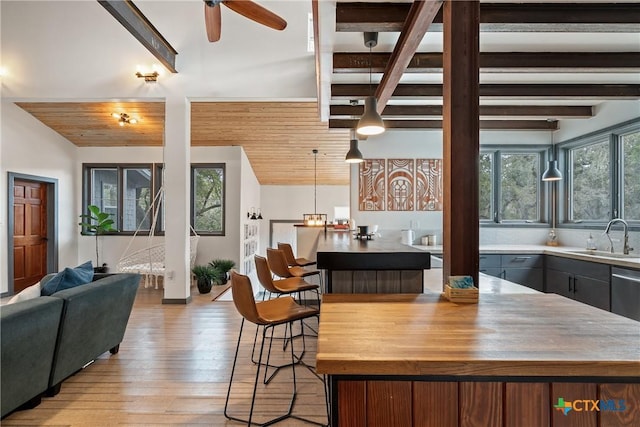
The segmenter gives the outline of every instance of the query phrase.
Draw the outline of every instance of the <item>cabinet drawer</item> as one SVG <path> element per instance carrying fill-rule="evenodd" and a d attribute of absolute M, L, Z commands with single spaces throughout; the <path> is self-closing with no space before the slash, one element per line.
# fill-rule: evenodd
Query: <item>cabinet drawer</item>
<path fill-rule="evenodd" d="M 503 269 L 494 267 L 490 267 L 488 268 L 480 268 L 480 272 L 490 276 L 502 278 Z"/>
<path fill-rule="evenodd" d="M 497 254 L 480 254 L 479 259 L 479 265 L 480 269 L 487 268 L 499 268 L 501 265 L 501 255 Z"/>
<path fill-rule="evenodd" d="M 501 266 L 504 268 L 541 268 L 543 256 L 538 254 L 505 254 L 501 256 Z"/>
<path fill-rule="evenodd" d="M 566 272 L 594 279 L 606 282 L 608 283 L 610 279 L 610 265 L 602 264 L 597 263 L 554 256 L 547 256 L 547 268 Z"/>

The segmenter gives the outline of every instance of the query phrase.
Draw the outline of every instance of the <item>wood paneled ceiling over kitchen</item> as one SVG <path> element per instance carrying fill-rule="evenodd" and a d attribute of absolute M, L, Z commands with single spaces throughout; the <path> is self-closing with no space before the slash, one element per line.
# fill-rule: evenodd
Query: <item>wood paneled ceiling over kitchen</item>
<path fill-rule="evenodd" d="M 320 122 L 316 102 L 193 102 L 191 110 L 191 146 L 219 146 L 242 145 L 260 183 L 264 185 L 301 185 L 314 183 L 314 157 L 311 151 L 316 147 L 319 151 L 317 158 L 317 182 L 328 185 L 349 184 L 349 165 L 343 160 L 349 147 L 349 131 L 344 129 L 329 130 L 326 124 Z"/>

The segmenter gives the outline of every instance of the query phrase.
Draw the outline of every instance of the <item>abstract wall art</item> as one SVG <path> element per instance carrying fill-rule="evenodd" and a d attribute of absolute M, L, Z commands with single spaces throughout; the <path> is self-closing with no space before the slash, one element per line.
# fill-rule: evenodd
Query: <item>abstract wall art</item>
<path fill-rule="evenodd" d="M 443 211 L 443 206 L 442 159 L 416 159 L 416 210 L 421 211 Z"/>
<path fill-rule="evenodd" d="M 385 210 L 384 196 L 385 196 L 385 159 L 367 159 L 360 164 L 359 183 L 359 211 L 381 211 Z"/>
<path fill-rule="evenodd" d="M 410 211 L 414 210 L 414 181 L 415 177 L 414 172 L 415 159 L 387 159 L 387 209 L 390 211 Z"/>

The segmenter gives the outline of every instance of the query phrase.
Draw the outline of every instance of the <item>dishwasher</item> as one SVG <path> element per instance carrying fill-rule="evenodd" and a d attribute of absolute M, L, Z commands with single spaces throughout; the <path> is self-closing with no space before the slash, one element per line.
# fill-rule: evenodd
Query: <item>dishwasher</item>
<path fill-rule="evenodd" d="M 640 322 L 640 271 L 614 267 L 612 268 L 611 293 L 611 312 L 636 320 Z"/>

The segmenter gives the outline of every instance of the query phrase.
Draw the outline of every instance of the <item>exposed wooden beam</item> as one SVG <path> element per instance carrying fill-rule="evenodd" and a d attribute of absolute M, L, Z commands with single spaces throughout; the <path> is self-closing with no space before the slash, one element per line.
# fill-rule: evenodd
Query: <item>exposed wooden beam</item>
<path fill-rule="evenodd" d="M 139 41 L 172 73 L 177 73 L 175 66 L 177 52 L 135 5 L 129 0 L 98 0 L 99 3 L 111 14 Z"/>
<path fill-rule="evenodd" d="M 640 53 L 636 52 L 480 52 L 480 70 L 486 72 L 497 72 L 501 71 L 518 72 L 560 72 L 564 71 L 581 72 L 595 71 L 602 72 L 640 72 Z M 333 65 L 335 73 L 363 73 L 369 71 L 369 62 L 373 72 L 384 72 L 383 84 L 389 68 L 398 66 L 392 62 L 394 53 L 374 53 L 369 60 L 369 53 L 351 52 L 337 52 L 333 54 Z M 442 72 L 442 53 L 437 52 L 429 53 L 416 53 L 410 58 L 402 58 L 407 61 L 406 73 L 417 73 Z M 399 40 L 396 49 L 401 44 Z"/>
<path fill-rule="evenodd" d="M 485 130 L 517 130 L 542 131 L 557 130 L 558 121 L 554 120 L 549 121 L 545 120 L 480 120 L 480 129 Z M 443 124 L 443 120 L 392 120 L 384 119 L 386 129 L 442 129 Z M 358 119 L 329 119 L 329 129 L 355 129 Z"/>
<path fill-rule="evenodd" d="M 596 99 L 640 99 L 640 84 L 480 84 L 480 97 L 517 97 L 563 99 L 578 99 L 583 98 Z M 431 98 L 442 98 L 442 84 L 399 84 L 393 94 L 394 97 L 401 97 L 410 99 Z M 366 97 L 370 92 L 368 84 L 332 84 L 332 99 L 349 99 Z"/>
<path fill-rule="evenodd" d="M 319 35 L 319 0 L 311 0 L 312 11 L 314 46 L 315 72 L 316 78 L 316 94 L 318 109 L 319 113 L 322 109 L 322 103 L 321 72 L 321 57 Z"/>
<path fill-rule="evenodd" d="M 442 0 L 415 0 L 412 4 L 400 35 L 393 51 L 388 58 L 382 79 L 376 90 L 375 95 L 377 99 L 377 107 L 378 113 L 381 113 L 392 95 L 402 76 L 417 50 L 423 38 L 434 18 L 442 6 Z"/>
<path fill-rule="evenodd" d="M 528 4 L 482 3 L 480 11 L 480 31 L 501 31 L 594 32 L 640 32 L 640 4 L 636 3 L 550 3 Z M 410 8 L 410 3 L 346 3 L 338 2 L 336 6 L 336 30 L 356 32 L 374 31 L 378 32 L 401 31 Z M 430 30 L 435 31 L 442 31 L 442 13 L 438 13 Z"/>
<path fill-rule="evenodd" d="M 589 118 L 593 117 L 593 106 L 539 105 L 480 105 L 480 116 L 515 117 L 571 118 Z M 430 117 L 440 118 L 442 115 L 442 105 L 387 105 L 381 114 L 385 117 L 425 118 Z M 349 105 L 332 105 L 330 108 L 330 115 L 333 119 L 341 117 L 345 118 L 356 117 L 363 115 L 364 106 L 360 105 L 353 106 Z"/>

